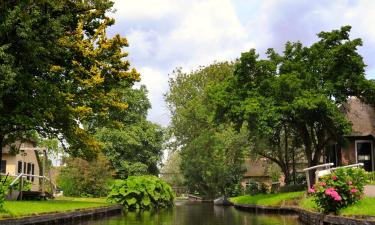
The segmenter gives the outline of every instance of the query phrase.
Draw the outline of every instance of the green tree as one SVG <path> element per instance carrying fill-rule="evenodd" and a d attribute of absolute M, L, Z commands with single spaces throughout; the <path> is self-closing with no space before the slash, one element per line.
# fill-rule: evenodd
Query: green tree
<path fill-rule="evenodd" d="M 57 179 L 58 186 L 63 190 L 65 196 L 92 197 L 100 197 L 107 196 L 109 191 L 109 187 L 112 182 L 112 176 L 111 171 L 109 167 L 108 161 L 100 154 L 96 159 L 89 162 L 83 159 L 77 158 L 65 158 L 66 166 L 62 167 Z"/>
<path fill-rule="evenodd" d="M 233 76 L 233 63 L 217 63 L 188 74 L 184 73 L 180 70 L 176 70 L 169 84 L 170 88 L 165 97 L 172 116 L 171 120 L 171 124 L 169 128 L 172 134 L 172 145 L 179 149 L 181 156 L 181 170 L 184 175 L 186 183 L 190 191 L 196 191 L 211 198 L 220 195 L 231 195 L 231 190 L 241 181 L 243 170 L 244 152 L 248 145 L 246 137 L 241 133 L 239 134 L 235 131 L 230 123 L 217 126 L 211 118 L 213 108 L 208 95 L 208 90 L 211 85 L 225 81 L 227 76 Z"/>
<path fill-rule="evenodd" d="M 277 153 L 279 147 L 274 148 L 272 142 L 281 143 L 281 136 L 294 140 L 296 144 L 300 143 L 303 148 L 309 166 L 317 165 L 322 156 L 324 148 L 330 143 L 341 142 L 344 135 L 350 133 L 350 124 L 339 109 L 340 105 L 346 102 L 349 97 L 356 96 L 364 100 L 370 101 L 368 92 L 373 94 L 372 83 L 365 78 L 363 58 L 358 54 L 357 49 L 363 42 L 359 39 L 349 39 L 350 26 L 346 26 L 330 32 L 322 32 L 318 34 L 319 41 L 306 48 L 300 43 L 286 43 L 284 52 L 281 56 L 272 49 L 267 50 L 268 59 L 259 59 L 254 49 L 242 54 L 234 73 L 234 78 L 223 84 L 216 93 L 212 92 L 211 96 L 216 103 L 216 119 L 224 121 L 232 121 L 239 125 L 248 123 L 251 131 L 250 135 L 261 137 L 267 136 L 273 138 L 267 145 L 273 153 Z M 289 151 L 284 147 L 284 156 L 278 158 L 284 158 Z M 284 141 L 284 145 L 290 142 Z"/>
<path fill-rule="evenodd" d="M 120 90 L 124 87 L 130 87 L 134 81 L 139 80 L 139 75 L 134 69 L 130 70 L 129 62 L 123 59 L 128 55 L 121 50 L 128 45 L 127 40 L 117 34 L 111 38 L 106 37 L 106 29 L 115 22 L 106 15 L 111 9 L 113 2 L 106 0 L 73 1 L 67 0 L 32 0 L 28 1 L 1 1 L 0 6 L 0 147 L 26 136 L 27 131 L 36 131 L 43 137 L 56 137 L 69 145 L 63 145 L 71 155 L 93 158 L 99 150 L 99 144 L 81 125 L 85 120 L 106 117 L 112 109 L 127 109 L 127 104 L 119 100 Z"/>
<path fill-rule="evenodd" d="M 158 168 L 162 155 L 163 143 L 163 129 L 158 125 L 146 120 L 147 112 L 151 106 L 147 96 L 147 89 L 142 85 L 139 89 L 129 88 L 122 90 L 122 101 L 130 106 L 124 111 L 116 110 L 112 110 L 109 116 L 106 120 L 96 121 L 90 125 L 96 128 L 95 137 L 103 143 L 103 153 L 109 161 L 112 167 L 116 172 L 116 176 L 120 178 L 126 178 L 133 175 L 143 175 L 148 174 L 157 175 L 159 171 Z M 115 120 L 115 123 L 107 123 Z"/>
<path fill-rule="evenodd" d="M 181 169 L 181 156 L 179 151 L 173 151 L 169 154 L 168 158 L 161 169 L 161 178 L 173 187 L 180 187 L 184 186 L 185 182 Z"/>

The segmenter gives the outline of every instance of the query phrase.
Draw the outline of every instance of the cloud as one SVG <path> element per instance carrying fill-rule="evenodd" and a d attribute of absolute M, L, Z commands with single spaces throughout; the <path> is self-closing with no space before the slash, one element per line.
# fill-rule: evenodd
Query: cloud
<path fill-rule="evenodd" d="M 206 65 L 216 61 L 232 60 L 239 56 L 239 53 L 255 46 L 248 39 L 248 33 L 240 21 L 230 0 L 182 0 L 178 1 L 166 0 L 118 0 L 114 2 L 118 12 L 114 13 L 117 22 L 109 33 L 120 33 L 127 37 L 130 45 L 128 49 L 130 62 L 141 72 L 142 82 L 146 85 L 150 92 L 149 96 L 152 104 L 152 109 L 149 114 L 149 119 L 165 125 L 169 123 L 168 114 L 163 99 L 163 94 L 168 90 L 168 75 L 175 68 L 180 66 L 187 70 L 195 69 L 201 65 Z"/>
<path fill-rule="evenodd" d="M 168 86 L 168 78 L 163 71 L 156 70 L 149 67 L 143 67 L 137 70 L 141 73 L 141 78 L 142 78 L 140 83 L 146 86 L 149 92 L 148 97 L 152 104 L 152 108 L 149 112 L 148 117 L 151 121 L 157 122 L 162 125 L 167 125 L 169 122 L 169 115 L 163 97 L 163 93 L 167 92 Z"/>
<path fill-rule="evenodd" d="M 358 50 L 368 65 L 367 72 L 370 77 L 375 77 L 375 29 L 373 22 L 375 18 L 375 0 L 337 0 L 333 1 L 319 0 L 314 1 L 306 0 L 256 0 L 252 1 L 244 0 L 121 0 L 114 0 L 117 11 L 114 15 L 116 19 L 116 23 L 108 34 L 119 33 L 128 38 L 130 46 L 127 50 L 129 54 L 129 60 L 142 74 L 142 81 L 150 91 L 149 96 L 153 107 L 149 114 L 149 119 L 166 126 L 169 120 L 162 95 L 168 88 L 168 76 L 174 68 L 182 66 L 186 72 L 195 69 L 202 65 L 207 65 L 215 61 L 232 60 L 240 56 L 241 52 L 254 48 L 260 53 L 264 53 L 268 47 L 272 47 L 281 52 L 286 41 L 302 41 L 305 45 L 309 45 L 317 40 L 316 34 L 321 31 L 329 31 L 348 24 L 353 26 L 352 33 L 353 38 L 362 38 L 365 45 Z"/>

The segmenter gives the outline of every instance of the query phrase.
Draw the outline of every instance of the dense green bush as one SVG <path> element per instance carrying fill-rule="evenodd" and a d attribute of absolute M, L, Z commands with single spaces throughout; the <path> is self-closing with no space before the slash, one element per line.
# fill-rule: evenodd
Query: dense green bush
<path fill-rule="evenodd" d="M 5 184 L 4 180 L 1 180 L 0 183 L 0 212 L 4 211 L 4 208 L 3 207 L 5 202 L 5 198 L 8 192 L 8 185 Z"/>
<path fill-rule="evenodd" d="M 30 191 L 32 186 L 32 185 L 31 181 L 30 181 L 25 178 L 24 177 L 23 186 L 23 191 Z M 6 187 L 9 188 L 10 184 L 14 181 L 15 178 L 13 177 L 9 177 L 5 178 L 4 176 L 3 181 L 5 182 L 3 182 Z M 13 185 L 13 190 L 18 190 L 19 192 L 20 187 L 19 182 L 20 184 L 20 180 L 17 180 Z"/>
<path fill-rule="evenodd" d="M 254 181 L 250 181 L 248 186 L 247 186 L 245 190 L 245 194 L 252 195 L 262 194 L 269 193 L 270 191 L 270 186 L 268 184 Z"/>
<path fill-rule="evenodd" d="M 330 174 L 322 177 L 319 180 L 309 191 L 314 197 L 314 200 L 319 209 L 325 213 L 333 213 L 337 214 L 341 208 L 346 207 L 355 203 L 363 196 L 364 185 L 368 182 L 368 176 L 366 171 L 362 169 L 358 168 L 344 168 L 336 170 Z"/>
<path fill-rule="evenodd" d="M 124 180 L 116 180 L 114 184 L 112 185 L 111 190 L 108 196 L 108 201 L 114 203 L 118 203 L 122 204 L 125 208 L 129 210 L 150 209 L 168 207 L 173 205 L 174 195 L 172 188 L 165 182 L 157 177 L 147 175 L 149 176 L 131 176 Z"/>
<path fill-rule="evenodd" d="M 280 193 L 293 192 L 303 191 L 306 190 L 306 184 L 288 184 L 290 185 L 285 185 L 279 188 L 279 191 Z"/>
<path fill-rule="evenodd" d="M 104 157 L 99 157 L 95 160 L 90 162 L 79 158 L 70 158 L 66 160 L 66 166 L 63 167 L 60 172 L 57 179 L 58 188 L 62 189 L 65 196 L 90 197 L 100 197 L 107 196 L 112 179 L 112 174 L 109 168 L 108 163 Z"/>

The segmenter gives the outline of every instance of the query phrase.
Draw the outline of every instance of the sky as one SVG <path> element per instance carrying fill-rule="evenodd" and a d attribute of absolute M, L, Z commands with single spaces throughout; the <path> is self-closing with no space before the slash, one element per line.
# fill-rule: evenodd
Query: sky
<path fill-rule="evenodd" d="M 116 10 L 112 15 L 117 22 L 108 31 L 108 35 L 120 34 L 128 39 L 129 47 L 125 49 L 129 54 L 128 59 L 133 67 L 141 73 L 141 83 L 147 86 L 152 107 L 148 114 L 148 119 L 163 126 L 169 125 L 170 117 L 162 95 L 168 91 L 168 80 L 174 69 L 181 67 L 186 73 L 217 61 L 235 60 L 240 54 L 254 47 L 262 57 L 267 48 L 273 48 L 281 52 L 286 41 L 300 41 L 307 46 L 317 41 L 316 34 L 322 31 L 330 31 L 345 25 L 352 25 L 351 38 L 362 38 L 363 44 L 359 51 L 367 65 L 366 74 L 367 78 L 375 78 L 375 0 L 369 0 L 114 0 Z"/>

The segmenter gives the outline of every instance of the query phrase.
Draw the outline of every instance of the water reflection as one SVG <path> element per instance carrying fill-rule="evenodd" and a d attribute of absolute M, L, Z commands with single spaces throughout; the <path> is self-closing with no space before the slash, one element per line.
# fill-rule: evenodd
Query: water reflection
<path fill-rule="evenodd" d="M 113 217 L 98 221 L 88 222 L 80 225 L 299 225 L 297 218 L 292 216 L 260 215 L 256 215 L 246 212 L 242 212 L 237 210 L 232 207 L 221 207 L 206 203 L 198 203 L 176 202 L 176 206 L 172 209 L 155 212 L 131 213 L 127 213 L 122 216 Z"/>

